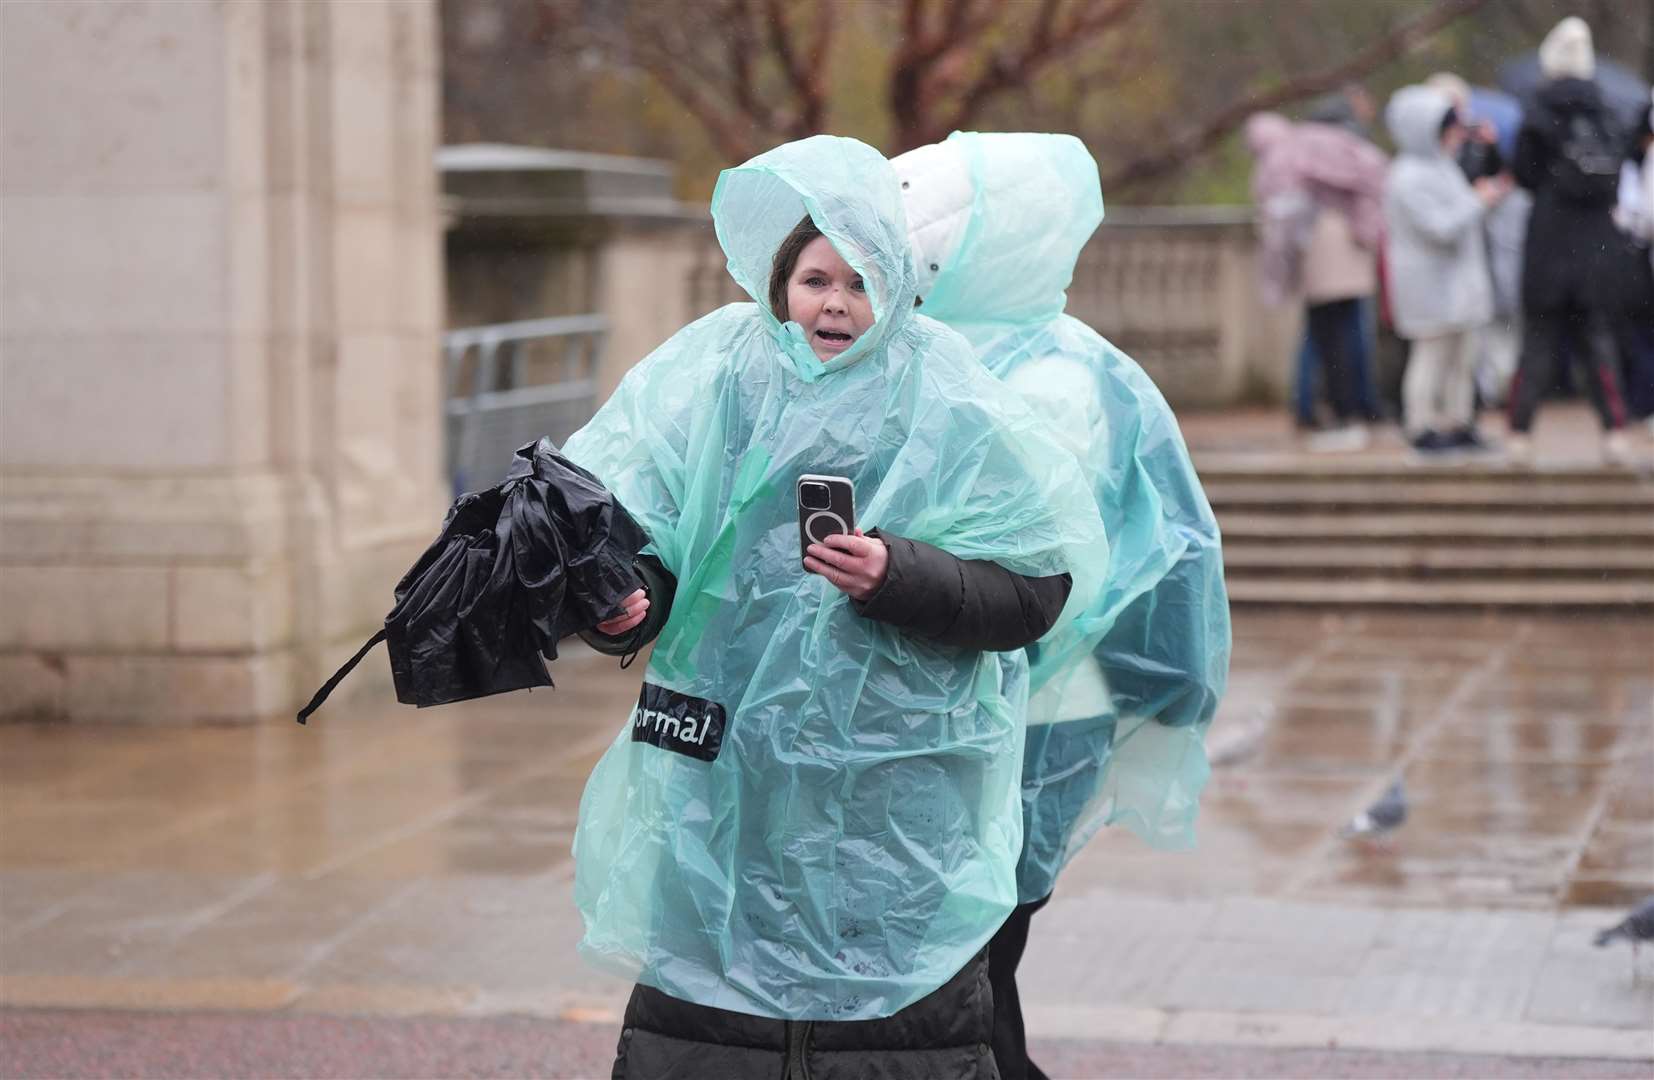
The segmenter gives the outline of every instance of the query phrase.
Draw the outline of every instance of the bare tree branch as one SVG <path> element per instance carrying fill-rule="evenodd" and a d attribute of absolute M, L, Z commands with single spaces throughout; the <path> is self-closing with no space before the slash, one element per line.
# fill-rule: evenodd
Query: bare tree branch
<path fill-rule="evenodd" d="M 594 31 L 594 41 L 613 55 L 629 57 L 658 82 L 701 124 L 721 154 L 733 160 L 744 160 L 752 155 L 751 118 L 739 115 L 706 90 L 717 83 L 704 68 L 705 62 L 681 39 L 663 43 L 657 37 L 632 31 L 619 36 L 601 31 Z"/>
<path fill-rule="evenodd" d="M 808 88 L 809 76 L 803 68 L 797 56 L 782 5 L 780 0 L 765 0 L 765 14 L 771 47 L 778 59 L 783 73 L 788 83 L 797 92 L 802 93 Z"/>
<path fill-rule="evenodd" d="M 928 37 L 925 32 L 924 0 L 905 0 L 902 16 L 902 31 L 892 59 L 888 104 L 899 132 L 912 125 L 916 116 L 922 113 L 925 104 L 921 101 L 921 83 L 930 59 L 927 53 Z"/>
<path fill-rule="evenodd" d="M 806 60 L 800 60 L 781 0 L 765 0 L 765 14 L 771 47 L 778 60 L 787 84 L 796 100 L 796 107 L 790 122 L 784 125 L 795 138 L 815 133 L 823 128 L 826 104 L 825 67 L 833 29 L 832 11 L 829 4 L 816 4 L 814 24 Z"/>
<path fill-rule="evenodd" d="M 1155 149 L 1105 171 L 1103 181 L 1105 189 L 1153 178 L 1173 171 L 1193 157 L 1213 147 L 1240 127 L 1251 114 L 1335 89 L 1420 46 L 1442 28 L 1484 6 L 1488 0 L 1441 0 L 1421 15 L 1392 29 L 1389 33 L 1345 61 L 1309 75 L 1287 80 L 1235 101 L 1197 125 L 1158 144 Z"/>
<path fill-rule="evenodd" d="M 723 50 L 730 77 L 731 97 L 737 111 L 768 129 L 776 126 L 775 117 L 768 105 L 758 100 L 753 79 L 753 62 L 759 55 L 758 39 L 752 24 L 752 11 L 748 0 L 726 0 L 724 7 L 725 34 L 720 39 L 728 43 Z"/>
<path fill-rule="evenodd" d="M 1052 64 L 1079 49 L 1094 46 L 1099 38 L 1131 16 L 1142 0 L 1092 0 L 1061 28 L 1056 25 L 1061 11 L 1058 0 L 1042 0 L 1041 8 L 1029 36 L 1020 49 L 996 54 L 972 86 L 963 93 L 957 106 L 944 122 L 934 125 L 913 146 L 932 141 L 949 131 L 970 126 L 991 99 L 1017 86 L 1030 83 Z"/>
<path fill-rule="evenodd" d="M 1116 120 L 1094 136 L 1113 186 L 1165 175 L 1218 144 L 1255 112 L 1331 90 L 1409 53 L 1443 27 L 1488 5 L 1488 0 L 1436 0 L 1408 5 L 1405 15 L 1388 16 L 1382 9 L 1362 22 L 1380 27 L 1376 38 L 1351 28 L 1277 27 L 1266 36 L 1286 44 L 1274 59 L 1266 47 L 1226 52 L 1215 66 L 1179 49 L 1189 40 L 1222 50 L 1224 27 L 1251 29 L 1257 14 L 1216 4 L 1213 15 L 1169 15 L 1139 0 L 902 0 L 880 7 L 818 2 L 807 13 L 788 0 L 693 0 L 679 5 L 630 4 L 612 19 L 585 20 L 604 51 L 646 73 L 703 127 L 719 155 L 740 161 L 772 139 L 801 137 L 825 129 L 836 73 L 827 62 L 839 21 L 855 20 L 861 32 L 896 34 L 889 47 L 873 50 L 886 62 L 884 88 L 892 135 L 885 149 L 894 153 L 945 137 L 949 130 L 979 125 L 1000 104 L 1011 102 L 1043 124 L 1059 122 L 1063 108 L 1080 128 L 1101 86 L 1125 89 L 1124 101 L 1155 129 L 1154 144 L 1132 142 L 1133 122 Z M 1162 42 L 1172 53 L 1130 48 L 1139 35 L 1163 25 L 1185 35 Z M 1239 98 L 1232 91 L 1270 70 L 1297 72 Z M 1187 128 L 1170 127 L 1161 115 L 1187 117 Z M 1534 0 L 1506 0 L 1512 10 Z M 1185 68 L 1211 77 L 1177 76 Z M 1621 15 L 1622 31 L 1635 22 Z M 1168 74 L 1164 63 L 1182 65 Z"/>
<path fill-rule="evenodd" d="M 809 59 L 810 68 L 815 77 L 815 84 L 819 87 L 821 83 L 821 75 L 825 70 L 831 42 L 834 22 L 833 10 L 827 4 L 820 4 L 815 7 L 816 24 Z"/>
<path fill-rule="evenodd" d="M 828 4 L 817 4 L 814 9 L 815 21 L 812 40 L 808 55 L 807 77 L 800 93 L 800 127 L 808 134 L 825 129 L 826 109 L 828 93 L 825 77 L 836 17 Z"/>
<path fill-rule="evenodd" d="M 925 21 L 925 0 L 905 0 L 902 22 L 902 41 L 910 48 L 917 49 L 919 45 L 926 37 L 924 25 Z"/>
<path fill-rule="evenodd" d="M 906 149 L 941 137 L 947 129 L 936 134 L 936 124 L 925 120 L 935 116 L 937 102 L 953 88 L 970 46 L 1000 21 L 1009 0 L 959 0 L 947 7 L 944 25 L 927 29 L 924 0 L 907 0 L 903 22 L 903 32 L 892 62 L 888 99 L 896 131 L 896 150 Z"/>

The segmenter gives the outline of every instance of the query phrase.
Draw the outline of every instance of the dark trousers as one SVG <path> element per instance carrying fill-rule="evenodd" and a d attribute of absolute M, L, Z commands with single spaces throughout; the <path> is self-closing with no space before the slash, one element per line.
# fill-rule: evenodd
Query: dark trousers
<path fill-rule="evenodd" d="M 1378 400 L 1375 374 L 1373 308 L 1372 300 L 1357 301 L 1357 316 L 1347 328 L 1352 336 L 1350 346 L 1353 365 L 1352 375 L 1360 411 L 1368 420 L 1378 421 L 1385 415 Z M 1322 360 L 1314 338 L 1306 325 L 1297 359 L 1297 369 L 1293 391 L 1295 420 L 1300 428 L 1308 429 L 1318 426 L 1317 405 Z"/>
<path fill-rule="evenodd" d="M 693 1003 L 643 985 L 636 986 L 626 1007 L 611 1080 L 887 1080 L 927 1077 L 955 1080 L 999 1080 L 992 1047 L 994 1003 L 986 950 L 980 951 L 943 986 L 893 1014 L 882 1019 L 809 1021 L 772 1019 Z"/>
<path fill-rule="evenodd" d="M 1639 418 L 1654 416 L 1654 267 L 1650 263 L 1647 246 L 1633 247 L 1623 276 L 1625 297 L 1614 320 L 1621 364 L 1621 382 L 1630 415 Z"/>
<path fill-rule="evenodd" d="M 1051 899 L 1049 895 L 1039 900 L 1017 906 L 988 945 L 989 977 L 994 997 L 992 1048 L 1002 1080 L 1048 1080 L 1047 1075 L 1031 1062 L 1028 1055 L 1022 1010 L 1016 982 L 1016 972 L 1026 946 L 1031 919 Z"/>
<path fill-rule="evenodd" d="M 1510 428 L 1520 434 L 1530 430 L 1536 410 L 1555 380 L 1558 358 L 1571 355 L 1583 365 L 1583 383 L 1605 430 L 1617 429 L 1625 424 L 1627 415 L 1619 377 L 1614 336 L 1607 312 L 1575 302 L 1552 310 L 1525 312 L 1523 349 L 1510 394 L 1509 410 Z"/>
<path fill-rule="evenodd" d="M 1362 333 L 1361 300 L 1353 298 L 1309 305 L 1306 310 L 1309 337 L 1318 353 L 1328 395 L 1335 416 L 1341 423 L 1360 419 L 1366 413 L 1364 398 L 1370 398 L 1370 393 L 1363 393 L 1365 339 Z"/>
<path fill-rule="evenodd" d="M 1629 412 L 1632 416 L 1641 418 L 1654 416 L 1654 313 L 1644 316 L 1638 315 L 1621 319 L 1618 327 L 1619 333 L 1622 380 Z"/>

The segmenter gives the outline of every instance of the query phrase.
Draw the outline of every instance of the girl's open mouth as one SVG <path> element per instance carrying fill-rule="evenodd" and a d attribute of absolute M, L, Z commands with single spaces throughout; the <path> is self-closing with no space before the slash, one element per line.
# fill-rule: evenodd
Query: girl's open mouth
<path fill-rule="evenodd" d="M 826 329 L 816 330 L 816 336 L 826 342 L 836 344 L 847 344 L 853 340 L 849 333 Z"/>

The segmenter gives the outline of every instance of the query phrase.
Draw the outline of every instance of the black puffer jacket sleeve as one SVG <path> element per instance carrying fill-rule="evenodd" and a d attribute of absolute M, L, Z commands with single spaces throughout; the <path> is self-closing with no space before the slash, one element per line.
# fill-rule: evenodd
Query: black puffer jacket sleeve
<path fill-rule="evenodd" d="M 1521 187 L 1534 192 L 1549 175 L 1551 152 L 1544 135 L 1535 127 L 1530 124 L 1520 128 L 1510 165 L 1514 178 Z"/>
<path fill-rule="evenodd" d="M 677 585 L 677 578 L 653 555 L 639 555 L 634 562 L 650 601 L 650 608 L 643 622 L 632 630 L 617 637 L 602 634 L 594 628 L 580 631 L 579 636 L 596 651 L 607 655 L 624 656 L 637 651 L 657 637 L 669 618 Z"/>
<path fill-rule="evenodd" d="M 867 534 L 883 541 L 890 552 L 885 581 L 867 601 L 850 601 L 856 613 L 940 644 L 982 651 L 1009 651 L 1029 646 L 1054 626 L 1073 585 L 1069 574 L 1035 578 L 1016 574 L 990 561 L 962 560 L 932 545 L 875 530 Z"/>

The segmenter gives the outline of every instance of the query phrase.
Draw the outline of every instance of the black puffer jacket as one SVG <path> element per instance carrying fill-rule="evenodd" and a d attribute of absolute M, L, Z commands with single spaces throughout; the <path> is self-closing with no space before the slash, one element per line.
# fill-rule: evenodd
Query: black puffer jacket
<path fill-rule="evenodd" d="M 1603 290 L 1624 242 L 1612 219 L 1613 195 L 1589 203 L 1572 200 L 1559 191 L 1554 172 L 1563 142 L 1576 117 L 1602 126 L 1615 146 L 1623 145 L 1623 130 L 1603 101 L 1600 89 L 1594 82 L 1564 77 L 1541 86 L 1518 136 L 1511 168 L 1518 183 L 1535 194 L 1524 252 L 1523 302 L 1527 312 L 1549 312 L 1570 304 L 1582 306 L 1610 306 L 1610 298 Z"/>
<path fill-rule="evenodd" d="M 1039 578 L 1016 574 L 988 561 L 960 559 L 936 547 L 874 529 L 868 535 L 884 541 L 888 554 L 886 578 L 879 590 L 865 601 L 850 601 L 855 612 L 939 644 L 982 651 L 1014 651 L 1034 642 L 1054 626 L 1073 586 L 1070 574 Z M 635 563 L 652 603 L 644 622 L 631 633 L 611 638 L 592 629 L 580 635 L 599 652 L 624 656 L 656 638 L 668 619 L 677 580 L 654 556 L 641 556 Z"/>
<path fill-rule="evenodd" d="M 991 1049 L 993 1002 L 985 950 L 945 985 L 887 1019 L 850 1022 L 777 1021 L 685 1002 L 648 987 L 636 986 L 627 1007 L 612 1077 L 616 1080 L 999 1080 Z"/>

